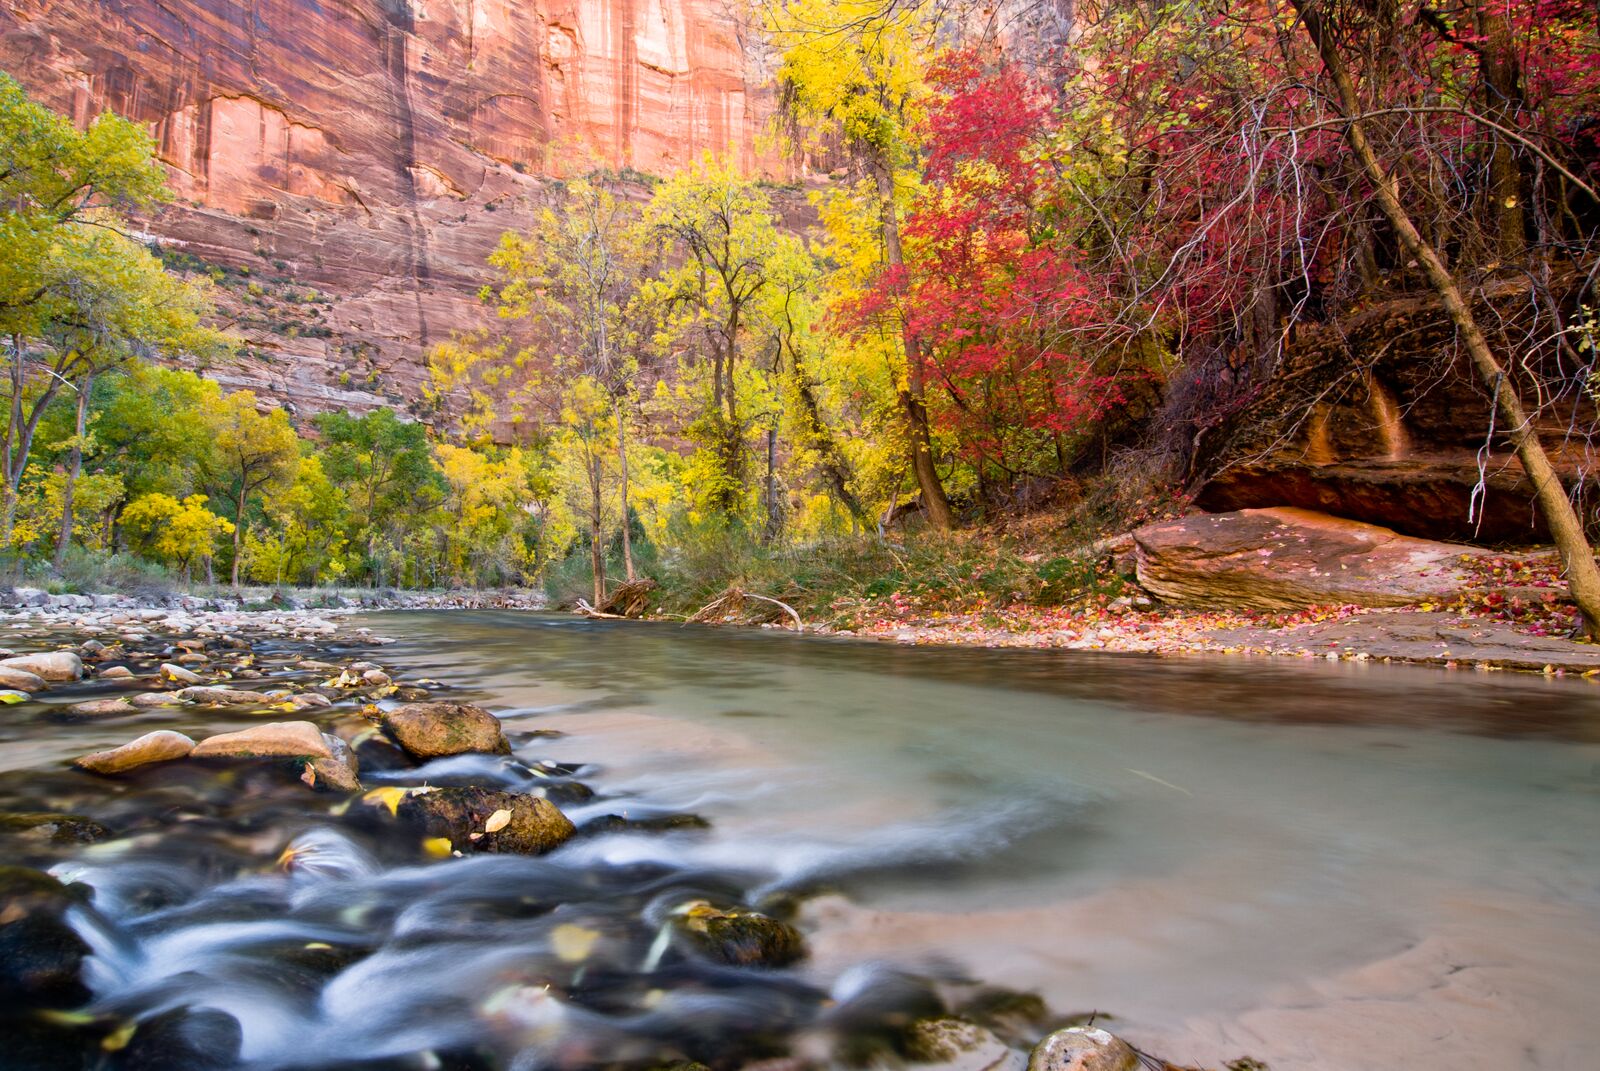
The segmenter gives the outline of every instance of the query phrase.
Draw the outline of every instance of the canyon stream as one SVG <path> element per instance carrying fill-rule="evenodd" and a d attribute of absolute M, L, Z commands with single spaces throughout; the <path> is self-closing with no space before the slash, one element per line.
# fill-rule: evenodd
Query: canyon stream
<path fill-rule="evenodd" d="M 1029 1032 L 1089 1017 L 1170 1062 L 1211 1066 L 1248 1056 L 1278 1071 L 1581 1069 L 1600 1059 L 1600 688 L 1587 681 L 1367 664 L 904 647 L 806 636 L 506 612 L 389 612 L 359 619 L 397 642 L 370 654 L 398 676 L 433 678 L 502 717 L 516 754 L 457 756 L 405 771 L 362 770 L 364 786 L 471 784 L 547 793 L 579 826 L 580 835 L 547 856 L 472 855 L 427 861 L 392 851 L 371 800 L 271 789 L 178 766 L 102 782 L 68 768 L 69 759 L 157 727 L 197 733 L 242 727 L 252 716 L 194 709 L 140 715 L 140 725 L 13 719 L 0 746 L 0 797 L 15 810 L 27 791 L 77 806 L 119 835 L 57 855 L 51 872 L 95 891 L 72 921 L 89 945 L 90 1014 L 146 1017 L 173 1008 L 214 1009 L 237 1019 L 241 1066 L 253 1068 L 646 1068 L 691 1059 L 719 1067 L 895 1064 L 896 1031 L 917 1014 L 986 1007 L 1024 1052 Z M 698 899 L 787 917 L 805 937 L 806 957 L 783 968 L 721 966 L 674 943 L 671 918 Z"/>

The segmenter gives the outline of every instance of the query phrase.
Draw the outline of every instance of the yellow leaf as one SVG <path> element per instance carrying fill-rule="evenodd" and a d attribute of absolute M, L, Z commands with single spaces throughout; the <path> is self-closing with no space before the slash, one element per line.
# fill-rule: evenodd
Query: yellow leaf
<path fill-rule="evenodd" d="M 392 816 L 397 814 L 398 805 L 408 796 L 408 790 L 401 787 L 386 787 L 369 791 L 362 796 L 363 802 L 372 805 L 382 804 L 388 808 Z"/>
<path fill-rule="evenodd" d="M 435 858 L 449 858 L 453 850 L 453 845 L 449 838 L 443 837 L 434 837 L 423 840 L 422 846 L 426 854 Z"/>
<path fill-rule="evenodd" d="M 115 1052 L 122 1050 L 131 1040 L 137 1028 L 137 1022 L 130 1020 L 105 1037 L 101 1044 L 104 1051 Z"/>
<path fill-rule="evenodd" d="M 556 954 L 562 961 L 571 963 L 580 962 L 587 958 L 593 946 L 600 936 L 600 932 L 568 923 L 557 926 L 551 933 L 551 943 Z"/>
<path fill-rule="evenodd" d="M 504 828 L 511 822 L 512 812 L 507 809 L 497 809 L 487 820 L 484 827 L 484 833 L 494 833 Z"/>

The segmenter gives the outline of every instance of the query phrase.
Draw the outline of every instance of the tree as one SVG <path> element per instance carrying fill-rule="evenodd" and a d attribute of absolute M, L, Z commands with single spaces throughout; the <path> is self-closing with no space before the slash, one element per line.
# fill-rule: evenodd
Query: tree
<path fill-rule="evenodd" d="M 757 389 L 770 394 L 770 383 L 752 382 L 744 351 L 749 337 L 771 338 L 767 299 L 789 288 L 788 280 L 812 272 L 810 255 L 796 238 L 780 231 L 765 193 L 730 167 L 708 156 L 658 188 L 645 212 L 646 225 L 681 259 L 648 286 L 645 297 L 665 310 L 663 339 L 709 352 L 709 402 L 689 430 L 710 454 L 705 499 L 713 511 L 728 521 L 738 516 L 747 485 L 747 416 L 740 405 L 743 395 Z M 769 431 L 769 457 L 775 448 Z M 768 414 L 769 428 L 777 416 Z"/>
<path fill-rule="evenodd" d="M 1523 468 L 1534 485 L 1536 502 L 1555 540 L 1571 594 L 1581 613 L 1584 630 L 1591 639 L 1600 639 L 1600 571 L 1584 533 L 1582 522 L 1538 437 L 1537 430 L 1504 363 L 1495 355 L 1460 285 L 1438 248 L 1423 235 L 1403 204 L 1396 174 L 1378 155 L 1368 133 L 1360 92 L 1343 55 L 1340 37 L 1353 31 L 1349 23 L 1341 23 L 1326 0 L 1292 0 L 1306 34 L 1314 46 L 1331 87 L 1334 103 L 1344 121 L 1345 137 L 1371 187 L 1373 197 L 1406 252 L 1416 260 L 1456 329 L 1478 375 L 1502 418 Z M 1499 191 L 1501 178 L 1492 178 L 1490 188 Z"/>
<path fill-rule="evenodd" d="M 859 180 L 849 196 L 876 217 L 883 273 L 893 280 L 905 271 L 900 205 L 915 184 L 920 161 L 913 134 L 928 94 L 922 65 L 932 49 L 934 24 L 925 5 L 882 5 L 872 0 L 802 0 L 770 8 L 768 27 L 783 58 L 778 73 L 784 113 L 798 142 L 807 136 L 816 147 L 842 146 Z M 938 530 L 953 528 L 954 516 L 936 467 L 926 407 L 924 342 L 909 319 L 901 315 L 897 326 L 902 349 L 901 365 L 896 374 L 896 395 L 906 426 L 909 459 L 930 523 Z"/>
<path fill-rule="evenodd" d="M 237 588 L 241 581 L 242 545 L 248 525 L 248 509 L 253 500 L 266 492 L 286 490 L 292 483 L 300 459 L 298 439 L 283 410 L 276 408 L 262 414 L 253 391 L 240 391 L 225 396 L 212 419 L 214 447 L 208 470 L 213 486 L 225 491 L 233 507 L 233 556 L 231 582 Z"/>
<path fill-rule="evenodd" d="M 438 493 L 439 476 L 430 454 L 424 425 L 402 421 L 388 408 L 378 408 L 356 418 L 345 412 L 321 414 L 314 419 L 322 444 L 321 466 L 328 480 L 355 508 L 350 511 L 354 540 L 363 546 L 374 584 L 388 583 L 388 573 L 384 556 L 378 553 L 379 545 L 393 546 L 404 540 L 401 531 L 414 518 L 417 506 Z"/>
<path fill-rule="evenodd" d="M 639 378 L 653 333 L 652 306 L 641 298 L 641 289 L 656 269 L 656 259 L 643 238 L 636 207 L 620 198 L 615 188 L 600 176 L 567 184 L 560 210 L 545 208 L 530 233 L 507 232 L 489 261 L 501 274 L 498 312 L 502 318 L 528 321 L 552 356 L 549 372 L 556 385 L 555 405 L 570 428 L 583 439 L 590 493 L 588 506 L 594 597 L 597 604 L 605 595 L 602 458 L 596 438 L 603 423 L 614 440 L 620 491 L 620 518 L 625 574 L 630 582 L 636 575 L 629 520 L 629 431 Z M 609 418 L 602 418 L 590 396 L 577 396 L 596 386 L 609 400 Z"/>
<path fill-rule="evenodd" d="M 209 574 L 217 540 L 235 531 L 233 523 L 213 513 L 206 507 L 207 496 L 191 495 L 181 501 L 170 495 L 157 492 L 136 498 L 123 512 L 122 521 L 124 528 L 147 553 L 182 567 L 185 581 L 190 581 L 192 565 L 197 560 L 205 563 Z"/>

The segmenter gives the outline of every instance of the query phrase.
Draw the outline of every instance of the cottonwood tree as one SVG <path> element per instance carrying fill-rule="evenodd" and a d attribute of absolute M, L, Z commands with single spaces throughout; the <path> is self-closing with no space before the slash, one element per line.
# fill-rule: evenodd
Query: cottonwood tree
<path fill-rule="evenodd" d="M 605 535 L 606 456 L 614 452 L 620 503 L 618 513 L 626 580 L 636 579 L 631 527 L 629 447 L 641 375 L 648 362 L 654 325 L 653 304 L 641 299 L 641 290 L 656 271 L 657 257 L 640 222 L 640 211 L 604 175 L 568 183 L 559 206 L 544 209 L 528 233 L 507 232 L 489 261 L 501 273 L 498 312 L 502 318 L 527 322 L 550 358 L 542 380 L 548 407 L 558 415 L 555 424 L 577 440 L 589 493 L 580 510 L 587 518 L 595 603 L 606 597 Z"/>
<path fill-rule="evenodd" d="M 206 468 L 213 486 L 226 495 L 233 508 L 233 553 L 231 583 L 236 588 L 241 584 L 242 546 L 248 527 L 249 509 L 261 496 L 291 487 L 300 458 L 299 440 L 283 409 L 274 407 L 263 413 L 253 391 L 240 391 L 225 396 L 211 418 L 213 449 Z"/>
<path fill-rule="evenodd" d="M 789 289 L 789 280 L 811 273 L 810 255 L 798 238 L 781 231 L 764 191 L 729 165 L 708 156 L 658 187 L 645 212 L 645 223 L 669 253 L 668 267 L 648 285 L 642 297 L 664 310 L 662 340 L 667 347 L 679 346 L 691 360 L 702 357 L 709 375 L 707 404 L 690 426 L 690 434 L 701 443 L 710 459 L 700 493 L 710 510 L 728 521 L 740 515 L 748 487 L 750 413 L 744 407 L 758 393 L 770 399 L 772 385 L 747 352 L 751 339 L 771 336 L 768 299 Z"/>

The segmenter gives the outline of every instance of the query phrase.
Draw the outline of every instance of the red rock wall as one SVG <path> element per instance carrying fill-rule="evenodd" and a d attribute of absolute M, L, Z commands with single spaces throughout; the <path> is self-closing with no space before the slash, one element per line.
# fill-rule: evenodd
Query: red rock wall
<path fill-rule="evenodd" d="M 484 259 L 503 229 L 523 223 L 545 194 L 545 177 L 604 165 L 665 174 L 706 150 L 730 153 L 751 171 L 776 173 L 782 164 L 759 147 L 766 106 L 748 71 L 739 29 L 723 0 L 6 0 L 0 7 L 0 64 L 42 100 L 84 123 L 106 107 L 147 124 L 156 138 L 178 199 L 146 223 L 164 242 L 209 261 L 248 269 L 262 294 L 246 294 L 236 274 L 224 302 L 250 338 L 250 357 L 216 378 L 257 387 L 308 407 L 369 406 L 382 400 L 359 387 L 369 380 L 393 396 L 415 397 L 423 348 L 481 319 L 474 295 L 485 276 Z M 287 281 L 313 287 L 332 301 L 318 316 L 321 339 L 288 332 L 301 311 L 274 298 L 301 296 Z"/>

